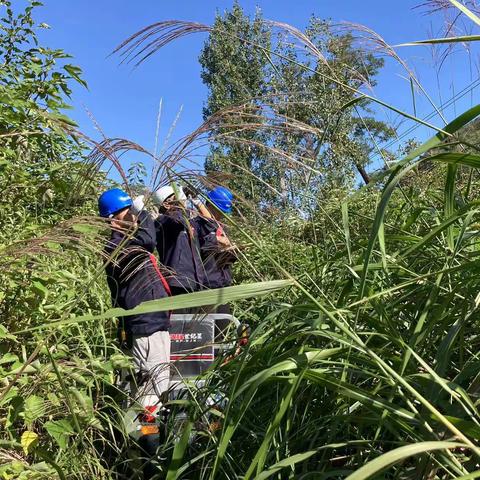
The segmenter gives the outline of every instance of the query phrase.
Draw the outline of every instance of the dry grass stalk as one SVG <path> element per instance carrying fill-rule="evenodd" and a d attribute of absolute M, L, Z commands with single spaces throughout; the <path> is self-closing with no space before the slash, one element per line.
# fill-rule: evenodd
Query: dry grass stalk
<path fill-rule="evenodd" d="M 170 20 L 156 23 L 146 27 L 128 38 L 117 47 L 113 53 L 119 52 L 122 58 L 122 63 L 128 63 L 135 62 L 136 67 L 162 47 L 175 40 L 194 33 L 204 33 L 210 31 L 211 27 L 200 23 L 176 20 Z"/>

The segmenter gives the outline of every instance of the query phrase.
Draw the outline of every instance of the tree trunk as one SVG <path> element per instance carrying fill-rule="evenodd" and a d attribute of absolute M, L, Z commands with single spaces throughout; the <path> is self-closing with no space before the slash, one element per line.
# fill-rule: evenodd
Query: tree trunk
<path fill-rule="evenodd" d="M 369 184 L 370 182 L 370 178 L 364 167 L 360 164 L 355 162 L 355 165 L 357 169 L 365 183 L 365 184 Z"/>

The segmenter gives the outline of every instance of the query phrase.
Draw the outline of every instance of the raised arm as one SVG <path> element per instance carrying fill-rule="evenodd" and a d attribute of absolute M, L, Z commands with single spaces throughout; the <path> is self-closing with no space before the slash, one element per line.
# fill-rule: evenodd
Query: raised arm
<path fill-rule="evenodd" d="M 213 216 L 208 209 L 200 199 L 196 198 L 192 198 L 191 200 L 197 209 L 200 215 L 208 219 L 213 219 L 214 217 Z"/>
<path fill-rule="evenodd" d="M 152 218 L 145 210 L 138 215 L 135 223 L 136 229 L 134 232 L 127 230 L 124 225 L 123 228 L 113 228 L 111 237 L 107 246 L 107 250 L 113 252 L 120 244 L 124 250 L 130 247 L 142 247 L 150 253 L 154 251 L 156 241 L 155 226 Z"/>

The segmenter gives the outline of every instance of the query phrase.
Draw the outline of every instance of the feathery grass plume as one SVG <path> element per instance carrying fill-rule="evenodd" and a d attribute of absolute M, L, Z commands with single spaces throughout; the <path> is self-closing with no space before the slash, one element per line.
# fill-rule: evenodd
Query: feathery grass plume
<path fill-rule="evenodd" d="M 475 0 L 467 1 L 460 4 L 466 9 L 463 13 L 455 3 L 448 0 L 434 0 L 419 4 L 414 8 L 423 9 L 425 15 L 435 15 L 442 14 L 443 18 L 443 23 L 439 31 L 431 35 L 432 38 L 442 37 L 445 39 L 452 38 L 450 39 L 472 37 L 474 24 L 463 15 L 466 11 L 479 15 L 480 11 L 480 4 Z M 460 46 L 467 52 L 469 56 L 472 54 L 470 43 L 467 40 L 463 41 L 455 41 L 442 44 L 432 44 L 431 48 L 437 67 L 439 72 L 450 54 L 454 53 L 455 46 Z M 472 64 L 469 68 L 472 69 Z"/>
<path fill-rule="evenodd" d="M 56 255 L 62 252 L 56 248 L 62 245 L 68 245 L 75 248 L 91 250 L 95 252 L 100 252 L 98 240 L 103 237 L 100 233 L 100 229 L 105 228 L 106 223 L 102 218 L 101 220 L 93 217 L 77 217 L 60 223 L 52 227 L 48 227 L 43 234 L 35 237 L 18 240 L 6 245 L 1 245 L 2 258 L 0 260 L 5 268 L 10 262 L 22 259 L 22 257 L 31 256 L 33 257 L 40 254 L 49 253 Z M 84 235 L 88 231 L 88 236 Z"/>
<path fill-rule="evenodd" d="M 427 0 L 418 4 L 415 8 L 425 9 L 425 14 L 444 13 L 451 13 L 452 11 L 456 14 L 458 14 L 458 10 L 454 3 L 449 0 Z M 465 0 L 461 3 L 468 9 L 477 14 L 480 14 L 480 3 L 476 0 Z"/>
<path fill-rule="evenodd" d="M 404 69 L 408 76 L 409 81 L 424 95 L 439 117 L 443 120 L 445 124 L 447 123 L 443 114 L 416 76 L 413 71 L 408 65 L 400 56 L 396 51 L 394 47 L 387 43 L 383 37 L 371 29 L 363 25 L 349 22 L 344 22 L 341 27 L 354 35 L 357 34 L 361 44 L 361 48 L 368 50 L 369 48 L 373 48 L 373 52 L 378 55 L 383 55 L 391 58 L 399 64 Z M 414 96 L 416 92 L 412 89 L 411 93 L 413 97 L 412 100 L 414 107 L 416 103 Z"/>
<path fill-rule="evenodd" d="M 135 66 L 139 65 L 161 48 L 175 40 L 194 33 L 205 33 L 210 31 L 211 27 L 200 23 L 176 20 L 169 20 L 156 23 L 146 27 L 138 32 L 132 35 L 119 45 L 112 53 L 120 53 L 123 62 L 131 63 L 135 62 Z"/>
<path fill-rule="evenodd" d="M 119 138 L 107 138 L 98 143 L 93 141 L 89 141 L 94 145 L 94 148 L 86 159 L 86 163 L 90 165 L 93 172 L 98 172 L 106 160 L 110 161 L 120 175 L 124 183 L 125 188 L 129 189 L 127 176 L 123 167 L 120 161 L 120 157 L 130 151 L 140 152 L 151 157 L 150 153 L 138 144 L 128 140 Z"/>
<path fill-rule="evenodd" d="M 225 108 L 210 117 L 192 133 L 180 139 L 165 152 L 162 162 L 164 170 L 157 170 L 157 176 L 152 179 L 153 190 L 170 181 L 169 178 L 178 178 L 188 182 L 195 182 L 199 173 L 183 166 L 183 162 L 195 163 L 194 158 L 197 152 L 213 142 L 220 140 L 229 142 L 233 145 L 244 145 L 258 148 L 268 157 L 283 160 L 287 168 L 308 172 L 321 173 L 315 166 L 316 160 L 308 149 L 301 147 L 294 155 L 266 143 L 258 142 L 244 137 L 245 132 L 288 132 L 299 136 L 309 135 L 315 138 L 321 138 L 323 132 L 318 128 L 290 118 L 283 113 L 279 114 L 276 110 L 273 96 L 262 98 L 256 98 L 257 105 L 254 112 L 250 103 Z M 264 185 L 268 189 L 280 197 L 281 193 L 250 170 L 243 169 L 244 173 Z M 246 201 L 243 196 L 235 192 L 238 200 L 245 208 L 251 203 Z M 238 164 L 232 163 L 237 168 L 242 168 Z M 211 186 L 220 182 L 215 183 L 210 182 Z"/>
<path fill-rule="evenodd" d="M 401 44 L 397 46 L 417 46 L 421 45 L 442 46 L 446 46 L 444 50 L 444 59 L 455 44 L 462 44 L 469 54 L 471 53 L 469 42 L 476 42 L 480 40 L 480 35 L 471 34 L 472 30 L 472 23 L 480 26 L 480 16 L 477 14 L 479 10 L 478 1 L 459 2 L 458 0 L 438 1 L 428 1 L 418 6 L 427 8 L 426 14 L 444 12 L 444 25 L 438 37 L 424 40 L 419 40 Z M 453 35 L 454 31 L 460 32 L 460 35 Z M 471 22 L 466 22 L 466 16 Z"/>
<path fill-rule="evenodd" d="M 151 56 L 161 48 L 172 41 L 192 33 L 204 33 L 210 31 L 211 27 L 201 24 L 174 20 L 159 22 L 138 32 L 130 37 L 112 52 L 127 55 L 141 55 L 139 51 L 143 53 L 143 49 L 148 49 L 148 55 L 142 57 L 140 62 Z M 400 110 L 394 106 L 386 103 L 381 100 L 345 83 L 337 78 L 320 72 L 306 65 L 298 64 L 304 68 L 318 74 L 359 96 L 355 101 L 358 102 L 363 99 L 374 102 L 404 117 L 422 124 L 437 131 L 442 131 L 442 129 L 424 121 L 415 115 L 411 115 L 404 111 Z M 292 35 L 300 42 L 321 62 L 325 62 L 325 58 L 317 48 L 312 48 L 312 42 L 302 33 L 295 28 L 280 22 L 271 23 L 278 28 L 283 30 Z M 275 55 L 287 61 L 292 61 L 275 51 L 267 51 L 271 55 Z M 157 44 L 155 38 L 151 41 L 150 37 L 154 37 L 159 31 L 161 40 Z M 173 24 L 173 36 L 168 33 Z M 254 47 L 264 49 L 263 46 L 254 44 Z M 249 41 L 241 39 L 241 41 L 250 44 Z M 429 98 L 427 92 L 423 89 L 424 94 Z M 377 43 L 381 37 L 377 36 Z M 226 31 L 224 35 L 230 35 Z M 419 88 L 422 88 L 418 82 Z"/>
<path fill-rule="evenodd" d="M 287 33 L 298 40 L 302 46 L 306 47 L 318 60 L 333 72 L 329 63 L 323 54 L 311 40 L 308 36 L 297 28 L 287 23 L 270 20 L 265 20 L 265 24 L 273 27 L 283 31 Z"/>
<path fill-rule="evenodd" d="M 365 25 L 349 22 L 343 22 L 337 25 L 337 27 L 341 32 L 347 32 L 356 38 L 360 42 L 359 45 L 361 49 L 367 51 L 372 50 L 374 54 L 387 56 L 393 59 L 402 66 L 410 78 L 411 77 L 417 84 L 418 82 L 414 73 L 404 60 L 399 56 L 393 46 L 387 43 L 383 37 L 373 30 Z"/>

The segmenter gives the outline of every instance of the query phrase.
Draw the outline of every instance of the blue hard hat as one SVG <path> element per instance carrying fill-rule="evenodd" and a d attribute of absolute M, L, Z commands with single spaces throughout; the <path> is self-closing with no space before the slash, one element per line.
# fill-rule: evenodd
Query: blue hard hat
<path fill-rule="evenodd" d="M 224 187 L 219 186 L 208 192 L 207 195 L 208 199 L 220 210 L 224 213 L 229 214 L 232 212 L 232 206 L 233 196 L 232 192 L 228 189 Z"/>
<path fill-rule="evenodd" d="M 105 217 L 110 217 L 116 213 L 128 207 L 132 206 L 132 201 L 129 195 L 125 191 L 116 188 L 105 191 L 100 197 L 99 196 L 98 205 L 100 216 Z"/>

